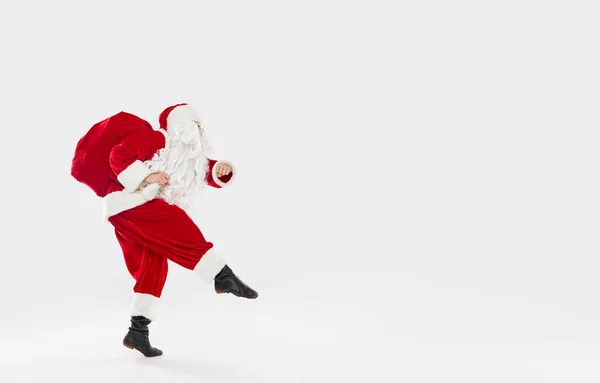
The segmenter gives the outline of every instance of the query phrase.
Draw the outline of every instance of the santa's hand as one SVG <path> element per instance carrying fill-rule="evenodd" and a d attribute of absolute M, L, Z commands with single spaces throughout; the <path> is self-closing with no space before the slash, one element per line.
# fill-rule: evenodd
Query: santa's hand
<path fill-rule="evenodd" d="M 169 176 L 166 174 L 162 172 L 158 172 L 152 174 L 147 177 L 144 181 L 150 184 L 155 183 L 159 184 L 160 186 L 164 186 L 169 185 Z"/>
<path fill-rule="evenodd" d="M 231 165 L 230 167 L 229 165 L 222 163 L 217 163 L 216 166 L 216 173 L 218 177 L 221 177 L 230 174 L 232 171 Z"/>

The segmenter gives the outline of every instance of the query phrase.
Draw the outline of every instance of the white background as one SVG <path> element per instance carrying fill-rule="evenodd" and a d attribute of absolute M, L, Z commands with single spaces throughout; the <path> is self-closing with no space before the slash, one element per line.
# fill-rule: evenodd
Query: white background
<path fill-rule="evenodd" d="M 598 110 L 600 77 L 598 8 L 594 1 L 361 1 L 112 2 L 2 1 L 0 11 L 0 125 L 2 129 L 2 242 L 0 282 L 0 381 L 172 382 L 597 382 L 600 377 L 599 233 Z M 172 263 L 157 321 L 151 325 L 151 342 L 166 353 L 160 358 L 146 359 L 120 345 L 127 328 L 132 285 L 111 226 L 101 220 L 100 199 L 70 176 L 70 163 L 77 140 L 95 123 L 124 109 L 156 125 L 159 113 L 169 105 L 189 102 L 200 112 L 220 159 L 232 160 L 237 170 L 236 184 L 224 190 L 207 189 L 192 215 L 209 240 L 226 253 L 235 272 L 261 294 L 255 302 L 218 295 L 190 273 Z"/>

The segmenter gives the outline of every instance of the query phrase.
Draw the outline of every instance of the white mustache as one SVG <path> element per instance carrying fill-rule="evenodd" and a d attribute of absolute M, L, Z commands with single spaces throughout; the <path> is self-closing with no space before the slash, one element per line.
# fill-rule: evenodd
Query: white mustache
<path fill-rule="evenodd" d="M 197 125 L 193 122 L 189 122 L 184 124 L 180 124 L 177 128 L 179 128 L 180 134 L 180 140 L 182 143 L 189 144 L 195 142 L 200 141 L 200 131 Z"/>
<path fill-rule="evenodd" d="M 181 123 L 169 130 L 171 140 L 190 149 L 186 154 L 185 158 L 192 158 L 207 150 L 203 137 L 203 131 L 194 121 L 188 121 L 190 122 Z"/>

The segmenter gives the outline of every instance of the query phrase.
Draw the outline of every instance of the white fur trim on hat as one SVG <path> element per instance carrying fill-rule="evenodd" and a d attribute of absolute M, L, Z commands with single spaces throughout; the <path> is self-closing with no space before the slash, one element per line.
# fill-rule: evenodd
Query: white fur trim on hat
<path fill-rule="evenodd" d="M 212 177 L 215 183 L 221 187 L 223 187 L 231 185 L 234 180 L 236 174 L 236 170 L 233 165 L 229 162 L 227 161 L 222 161 L 220 160 L 216 162 L 212 168 Z M 224 182 L 219 179 L 216 172 L 216 168 L 218 164 L 223 164 L 228 165 L 232 168 L 232 172 L 231 177 L 228 182 Z"/>
<path fill-rule="evenodd" d="M 182 105 L 177 107 L 170 111 L 167 117 L 167 129 L 180 123 L 185 122 L 194 121 L 200 123 L 200 118 L 196 110 L 192 107 L 188 105 Z"/>
<path fill-rule="evenodd" d="M 219 272 L 223 269 L 226 264 L 226 262 L 218 252 L 211 248 L 203 255 L 193 271 L 197 275 L 202 279 L 208 283 L 211 283 Z"/>
<path fill-rule="evenodd" d="M 134 293 L 133 299 L 131 305 L 131 309 L 130 316 L 143 316 L 151 320 L 151 321 L 155 321 L 157 317 L 157 306 L 159 298 L 149 294 L 138 293 Z"/>

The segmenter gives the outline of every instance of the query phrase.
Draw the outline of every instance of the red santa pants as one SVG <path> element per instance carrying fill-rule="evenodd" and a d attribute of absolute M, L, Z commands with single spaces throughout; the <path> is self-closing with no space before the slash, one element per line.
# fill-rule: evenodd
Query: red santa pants
<path fill-rule="evenodd" d="M 142 205 L 120 213 L 109 218 L 109 222 L 114 226 L 116 235 L 123 252 L 124 259 L 129 272 L 136 282 L 133 289 L 135 293 L 132 311 L 132 315 L 143 315 L 153 320 L 154 313 L 155 299 L 160 298 L 168 273 L 168 260 L 195 272 L 206 281 L 210 282 L 226 263 L 213 249 L 213 244 L 205 239 L 201 231 L 184 210 L 161 199 L 156 199 Z"/>

